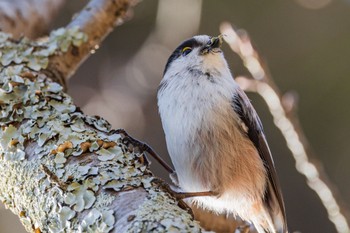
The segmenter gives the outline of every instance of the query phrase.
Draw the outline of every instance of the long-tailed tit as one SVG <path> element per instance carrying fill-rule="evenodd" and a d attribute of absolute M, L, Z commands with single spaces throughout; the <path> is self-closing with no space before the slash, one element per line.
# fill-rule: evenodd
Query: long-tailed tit
<path fill-rule="evenodd" d="M 179 187 L 186 192 L 197 192 L 210 191 L 216 195 L 195 197 L 191 200 L 202 207 L 218 213 L 224 213 L 237 215 L 243 219 L 254 224 L 259 233 L 268 232 L 287 233 L 287 227 L 284 204 L 270 150 L 266 141 L 261 122 L 257 114 L 246 95 L 234 80 L 221 50 L 222 36 L 212 37 L 201 35 L 187 40 L 177 47 L 170 57 L 166 65 L 163 78 L 158 90 L 158 107 L 166 137 L 167 147 L 176 171 Z"/>

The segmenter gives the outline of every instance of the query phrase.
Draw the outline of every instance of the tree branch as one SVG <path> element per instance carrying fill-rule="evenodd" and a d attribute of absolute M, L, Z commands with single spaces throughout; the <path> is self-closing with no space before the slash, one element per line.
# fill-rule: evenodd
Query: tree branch
<path fill-rule="evenodd" d="M 137 0 L 92 0 L 73 20 L 67 27 L 67 29 L 79 28 L 79 31 L 83 32 L 89 39 L 78 47 L 71 47 L 68 51 L 63 54 L 59 54 L 50 58 L 49 66 L 48 69 L 56 75 L 59 80 L 65 80 L 72 76 L 83 61 L 84 61 L 89 57 L 92 51 L 97 49 L 104 38 L 112 31 L 114 27 L 122 24 L 130 15 L 131 8 L 139 1 Z"/>

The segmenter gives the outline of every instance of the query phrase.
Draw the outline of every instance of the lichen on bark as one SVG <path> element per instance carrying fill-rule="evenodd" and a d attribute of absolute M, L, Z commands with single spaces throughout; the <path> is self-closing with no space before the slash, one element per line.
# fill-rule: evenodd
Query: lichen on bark
<path fill-rule="evenodd" d="M 48 64 L 50 56 L 66 52 L 70 46 L 78 46 L 88 38 L 76 28 L 55 30 L 45 41 L 33 42 L 24 38 L 18 41 L 14 40 L 7 34 L 0 33 L 0 106 L 1 112 L 0 127 L 0 200 L 19 217 L 27 231 L 46 232 L 117 232 L 119 228 L 132 232 L 145 232 L 151 230 L 157 232 L 201 232 L 200 228 L 190 215 L 176 205 L 175 201 L 156 184 L 152 182 L 154 178 L 149 169 L 147 160 L 142 152 L 133 149 L 133 145 L 125 144 L 121 135 L 112 130 L 110 124 L 102 118 L 84 115 L 82 111 L 74 105 L 70 96 L 63 92 L 62 86 L 52 80 L 44 70 Z M 134 207 L 129 209 L 120 209 L 120 205 L 128 192 L 141 193 L 134 201 Z M 121 213 L 128 216 L 127 222 Z"/>

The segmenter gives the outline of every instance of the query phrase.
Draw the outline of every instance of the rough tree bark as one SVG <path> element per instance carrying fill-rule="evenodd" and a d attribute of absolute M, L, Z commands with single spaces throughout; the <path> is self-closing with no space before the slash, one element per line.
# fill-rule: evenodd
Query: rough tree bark
<path fill-rule="evenodd" d="M 17 38 L 24 35 L 30 38 L 34 38 L 44 33 L 51 21 L 60 9 L 63 4 L 66 0 L 10 0 L 0 1 L 0 31 L 11 32 L 14 38 Z"/>
<path fill-rule="evenodd" d="M 25 39 L 15 40 L 6 34 L 0 32 L 0 106 L 1 110 L 0 153 L 0 200 L 19 217 L 28 232 L 198 232 L 202 231 L 198 224 L 194 222 L 190 214 L 178 206 L 176 201 L 165 191 L 149 170 L 147 160 L 140 148 L 120 131 L 113 131 L 105 119 L 84 115 L 73 103 L 71 97 L 64 93 L 61 83 L 72 74 L 89 53 L 112 29 L 117 24 L 123 21 L 134 4 L 133 0 L 93 0 L 72 22 L 68 27 L 54 31 L 46 41 L 36 42 Z"/>

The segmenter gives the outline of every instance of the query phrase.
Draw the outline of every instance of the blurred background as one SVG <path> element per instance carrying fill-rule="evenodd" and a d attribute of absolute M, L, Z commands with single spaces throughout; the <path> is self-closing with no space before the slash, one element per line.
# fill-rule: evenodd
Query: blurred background
<path fill-rule="evenodd" d="M 315 154 L 322 164 L 324 170 L 342 198 L 342 207 L 350 209 L 350 150 L 349 146 L 350 126 L 350 0 L 296 0 L 274 1 L 239 1 L 223 0 L 219 1 L 201 0 L 142 1 L 135 9 L 132 19 L 116 29 L 102 44 L 100 48 L 85 62 L 69 82 L 69 93 L 86 114 L 103 116 L 116 128 L 124 128 L 133 136 L 149 144 L 164 158 L 169 161 L 163 132 L 157 110 L 156 93 L 166 61 L 174 48 L 183 40 L 197 34 L 219 35 L 219 25 L 225 21 L 232 23 L 236 28 L 245 28 L 268 64 L 274 80 L 282 92 L 296 91 L 299 100 L 297 112 L 304 130 Z M 257 94 L 248 94 L 261 118 L 274 158 L 284 195 L 290 232 L 317 233 L 331 233 L 336 231 L 318 197 L 307 185 L 304 177 L 295 170 L 295 162 L 286 146 L 284 138 L 274 125 L 267 107 L 263 100 Z M 84 0 L 67 1 L 49 30 L 67 25 L 74 14 L 88 2 Z M 24 232 L 16 216 L 1 207 L 0 212 L 0 232 Z M 239 58 L 224 44 L 223 49 L 234 76 L 249 75 Z M 167 180 L 168 174 L 154 161 L 151 166 L 153 172 Z"/>

